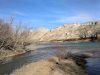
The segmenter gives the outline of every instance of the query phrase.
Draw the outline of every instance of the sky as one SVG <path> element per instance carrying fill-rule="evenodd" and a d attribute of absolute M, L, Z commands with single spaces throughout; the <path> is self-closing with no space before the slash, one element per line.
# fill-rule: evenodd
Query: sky
<path fill-rule="evenodd" d="M 8 18 L 12 16 L 15 18 L 16 22 L 21 22 L 26 23 L 24 24 L 33 28 L 45 27 L 46 28 L 51 29 L 67 23 L 83 23 L 89 21 L 96 20 L 100 20 L 100 0 L 0 0 L 0 18 L 4 19 Z"/>

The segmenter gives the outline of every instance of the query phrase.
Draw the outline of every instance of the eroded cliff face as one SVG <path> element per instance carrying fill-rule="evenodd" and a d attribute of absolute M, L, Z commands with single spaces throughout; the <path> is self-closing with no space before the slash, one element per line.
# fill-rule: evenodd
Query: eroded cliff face
<path fill-rule="evenodd" d="M 59 40 L 70 39 L 79 38 L 78 35 L 79 31 L 78 33 L 78 27 L 81 25 L 65 25 L 67 24 L 64 25 L 59 27 L 51 30 L 44 36 L 39 40 L 43 41 L 47 40 L 49 41 L 56 40 L 54 41 Z"/>
<path fill-rule="evenodd" d="M 41 37 L 43 37 L 47 32 L 48 34 L 49 30 L 44 28 L 38 28 L 40 29 L 32 30 L 31 30 L 29 35 L 30 39 L 30 41 L 34 41 L 32 42 L 36 41 L 40 41 Z"/>
<path fill-rule="evenodd" d="M 90 22 L 89 23 L 81 24 L 65 24 L 61 26 L 50 30 L 46 29 L 42 29 L 44 28 L 36 30 L 32 32 L 31 31 L 31 36 L 33 40 L 38 41 L 59 41 L 71 39 L 80 39 L 80 37 L 86 37 L 84 36 L 88 37 L 92 36 L 90 35 L 97 33 L 95 32 L 100 32 L 100 22 L 92 22 L 94 23 Z"/>

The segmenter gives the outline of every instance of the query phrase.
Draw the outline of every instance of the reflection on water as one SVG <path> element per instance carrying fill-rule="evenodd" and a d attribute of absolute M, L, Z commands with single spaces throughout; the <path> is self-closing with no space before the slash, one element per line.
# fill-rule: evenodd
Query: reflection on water
<path fill-rule="evenodd" d="M 100 58 L 90 58 L 88 59 L 87 68 L 89 75 L 100 75 Z"/>
<path fill-rule="evenodd" d="M 87 64 L 87 70 L 89 74 L 90 75 L 100 75 L 100 50 L 97 52 L 95 52 L 93 58 L 91 58 L 87 59 L 88 63 Z"/>
<path fill-rule="evenodd" d="M 88 60 L 87 67 L 87 69 L 89 73 L 89 75 L 100 75 L 100 70 L 99 72 L 100 68 L 100 63 L 99 65 L 100 61 L 100 58 L 96 58 L 97 57 L 98 57 L 100 53 L 99 54 L 100 48 L 100 42 L 65 42 L 63 43 L 48 43 L 40 44 L 41 47 L 38 48 L 34 51 L 21 55 L 15 58 L 12 59 L 14 60 L 7 62 L 9 63 L 1 64 L 0 65 L 0 75 L 8 74 L 12 72 L 14 70 L 23 66 L 24 65 L 29 64 L 29 63 L 37 61 L 41 59 L 45 59 L 50 57 L 54 55 L 55 51 L 60 50 L 58 49 L 62 50 L 60 49 L 68 50 L 74 52 L 93 52 L 95 56 L 95 58 L 90 58 L 86 60 Z"/>

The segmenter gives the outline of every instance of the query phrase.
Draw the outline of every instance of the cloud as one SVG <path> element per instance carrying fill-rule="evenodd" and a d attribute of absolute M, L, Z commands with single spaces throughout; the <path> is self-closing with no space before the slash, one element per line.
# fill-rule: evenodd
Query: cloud
<path fill-rule="evenodd" d="M 42 19 L 38 18 L 40 19 L 35 19 L 35 18 L 27 21 L 31 23 L 42 24 L 58 24 L 71 23 L 77 23 L 75 22 L 82 23 L 88 21 L 89 21 L 93 20 L 90 14 L 83 13 L 79 13 L 81 14 L 78 14 L 74 16 L 64 17 L 66 16 L 62 15 L 59 16 L 53 15 L 57 18 L 47 19 Z M 51 16 L 50 14 L 48 17 L 51 18 L 49 16 Z"/>
<path fill-rule="evenodd" d="M 19 11 L 14 11 L 12 13 L 15 15 L 24 16 L 28 15 L 24 13 Z"/>
<path fill-rule="evenodd" d="M 92 20 L 92 17 L 90 15 L 86 14 L 78 14 L 78 15 L 66 17 L 63 17 L 54 21 L 51 21 L 51 23 L 58 23 L 56 22 L 61 23 L 68 23 L 79 22 L 83 22 Z"/>

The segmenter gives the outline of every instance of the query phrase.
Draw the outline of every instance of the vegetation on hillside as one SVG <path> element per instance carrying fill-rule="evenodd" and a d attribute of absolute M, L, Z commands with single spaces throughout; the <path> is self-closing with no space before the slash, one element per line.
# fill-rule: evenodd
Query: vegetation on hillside
<path fill-rule="evenodd" d="M 82 39 L 86 39 L 87 38 L 93 40 L 94 40 L 98 39 L 98 35 L 100 35 L 100 23 L 98 22 L 90 22 L 93 24 L 87 25 L 82 25 L 78 28 L 79 32 L 79 37 Z"/>

